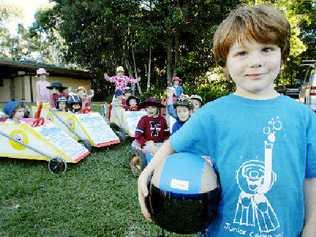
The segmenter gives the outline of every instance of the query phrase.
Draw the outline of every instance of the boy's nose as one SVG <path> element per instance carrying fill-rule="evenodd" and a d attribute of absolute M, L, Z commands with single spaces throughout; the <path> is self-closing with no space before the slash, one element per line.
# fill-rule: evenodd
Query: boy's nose
<path fill-rule="evenodd" d="M 260 54 L 256 53 L 252 53 L 248 59 L 248 63 L 250 67 L 256 68 L 257 67 L 261 67 L 263 64 L 263 59 Z"/>

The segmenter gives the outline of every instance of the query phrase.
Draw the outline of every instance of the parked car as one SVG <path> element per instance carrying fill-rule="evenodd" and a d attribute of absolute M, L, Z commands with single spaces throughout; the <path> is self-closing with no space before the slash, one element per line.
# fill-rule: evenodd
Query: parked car
<path fill-rule="evenodd" d="M 299 94 L 301 85 L 299 80 L 298 79 L 296 83 L 292 85 L 285 85 L 277 86 L 275 89 L 280 93 L 284 95 L 286 95 L 292 98 L 297 99 L 299 98 Z"/>
<path fill-rule="evenodd" d="M 301 66 L 307 66 L 307 70 L 304 79 L 303 83 L 300 89 L 299 98 L 300 102 L 305 104 L 311 108 L 312 110 L 316 112 L 316 60 L 305 60 Z"/>

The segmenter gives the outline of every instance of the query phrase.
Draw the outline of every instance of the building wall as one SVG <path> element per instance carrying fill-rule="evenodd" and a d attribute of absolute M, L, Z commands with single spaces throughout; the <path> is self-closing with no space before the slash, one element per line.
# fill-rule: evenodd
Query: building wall
<path fill-rule="evenodd" d="M 36 94 L 35 85 L 38 78 L 34 76 L 30 76 L 26 75 L 27 76 L 23 76 L 9 79 L 3 79 L 3 86 L 0 86 L 0 102 L 4 102 L 8 101 L 12 99 L 21 100 L 25 100 L 26 102 L 36 102 Z M 49 82 L 60 81 L 63 85 L 75 90 L 78 86 L 83 86 L 87 89 L 91 89 L 91 84 L 90 80 L 72 78 L 68 77 L 63 77 L 49 76 L 48 79 Z M 32 91 L 31 88 L 31 83 L 32 85 Z M 32 100 L 33 97 L 33 101 Z"/>
<path fill-rule="evenodd" d="M 5 102 L 9 100 L 10 98 L 10 87 L 11 79 L 2 79 L 3 81 L 3 86 L 0 86 L 0 102 Z"/>
<path fill-rule="evenodd" d="M 49 76 L 48 79 L 49 82 L 56 82 L 56 81 L 60 82 L 65 86 L 66 86 L 70 89 L 74 90 L 80 86 L 84 86 L 87 90 L 90 89 L 91 89 L 91 84 L 90 80 L 86 80 L 73 78 L 67 77 L 63 77 Z M 36 81 L 39 79 L 36 77 L 32 77 L 33 96 L 35 102 L 36 100 L 36 92 L 35 87 Z"/>

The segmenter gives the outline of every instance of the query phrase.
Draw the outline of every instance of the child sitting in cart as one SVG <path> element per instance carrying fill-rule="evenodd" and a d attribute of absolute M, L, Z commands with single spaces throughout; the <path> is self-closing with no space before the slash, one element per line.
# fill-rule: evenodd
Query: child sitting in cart
<path fill-rule="evenodd" d="M 172 134 L 174 133 L 181 128 L 186 121 L 188 121 L 193 111 L 193 104 L 191 101 L 190 97 L 186 96 L 187 95 L 183 95 L 178 98 L 177 99 L 175 104 L 173 105 L 175 110 L 176 116 L 176 122 L 173 124 L 172 129 Z"/>
<path fill-rule="evenodd" d="M 132 95 L 130 96 L 126 99 L 126 108 L 125 106 L 126 111 L 138 111 L 139 109 L 139 105 L 140 99 L 137 97 Z"/>
<path fill-rule="evenodd" d="M 64 96 L 66 97 L 68 96 L 66 92 L 65 91 L 68 87 L 63 86 L 62 83 L 58 82 L 52 82 L 50 86 L 47 86 L 47 87 L 50 91 L 50 104 L 51 108 L 57 108 L 57 101 L 60 96 Z"/>
<path fill-rule="evenodd" d="M 146 157 L 146 161 L 149 162 L 151 158 L 156 152 L 161 144 L 168 138 L 170 134 L 166 119 L 160 115 L 160 109 L 164 106 L 153 97 L 150 97 L 143 102 L 139 106 L 145 108 L 148 114 L 144 116 L 140 119 L 136 128 L 135 135 L 135 140 L 132 144 L 132 148 L 139 148 L 145 153 Z"/>
<path fill-rule="evenodd" d="M 79 96 L 75 94 L 71 94 L 68 96 L 67 103 L 68 111 L 73 113 L 77 113 L 76 114 L 80 113 L 81 109 L 81 100 Z"/>
<path fill-rule="evenodd" d="M 14 123 L 15 124 L 19 124 L 23 122 L 22 120 L 24 117 L 26 109 L 22 102 L 16 101 L 9 101 L 4 105 L 3 112 L 7 115 L 9 119 L 6 120 L 6 122 Z"/>
<path fill-rule="evenodd" d="M 64 96 L 60 96 L 57 100 L 56 109 L 59 111 L 64 112 L 68 112 L 67 103 L 67 98 Z"/>
<path fill-rule="evenodd" d="M 87 113 L 91 112 L 91 105 L 92 99 L 94 95 L 94 92 L 91 88 L 88 92 L 87 89 L 85 87 L 81 86 L 79 86 L 76 91 L 78 96 L 79 96 L 82 102 L 81 109 L 81 113 Z"/>
<path fill-rule="evenodd" d="M 193 112 L 195 112 L 203 105 L 203 101 L 201 96 L 197 95 L 191 95 L 190 98 L 192 102 L 193 106 Z"/>

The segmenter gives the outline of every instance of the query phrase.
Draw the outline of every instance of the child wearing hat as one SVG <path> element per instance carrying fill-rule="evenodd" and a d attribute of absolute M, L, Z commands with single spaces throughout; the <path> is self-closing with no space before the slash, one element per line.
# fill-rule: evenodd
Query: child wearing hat
<path fill-rule="evenodd" d="M 88 92 L 87 89 L 85 87 L 81 86 L 79 86 L 76 91 L 78 96 L 79 96 L 82 102 L 81 111 L 83 113 L 87 113 L 91 112 L 91 105 L 92 99 L 94 95 L 94 92 L 91 88 Z"/>
<path fill-rule="evenodd" d="M 50 90 L 50 104 L 52 108 L 57 108 L 57 101 L 60 96 L 64 96 L 67 97 L 66 93 L 64 92 L 68 87 L 63 86 L 62 83 L 58 82 L 53 82 L 46 88 Z"/>
<path fill-rule="evenodd" d="M 124 92 L 128 88 L 128 84 L 136 84 L 139 80 L 140 79 L 136 79 L 124 75 L 124 69 L 122 66 L 118 66 L 116 69 L 116 75 L 111 77 L 109 77 L 107 73 L 104 73 L 104 79 L 115 84 L 115 91 L 118 90 L 120 90 Z"/>
<path fill-rule="evenodd" d="M 158 148 L 158 144 L 160 144 L 168 138 L 170 134 L 168 126 L 166 121 L 164 117 L 160 115 L 160 109 L 164 106 L 153 97 L 149 97 L 149 98 L 139 105 L 147 111 L 148 115 L 143 116 L 138 123 L 135 133 L 135 139 L 136 141 L 144 151 L 146 153 L 155 154 Z"/>
<path fill-rule="evenodd" d="M 174 108 L 176 116 L 176 122 L 173 124 L 172 129 L 172 134 L 174 133 L 181 128 L 186 121 L 188 121 L 193 111 L 193 105 L 189 97 L 185 95 L 183 95 L 178 98 L 177 97 L 176 103 L 172 106 L 174 106 Z"/>
<path fill-rule="evenodd" d="M 37 103 L 44 102 L 42 103 L 46 103 L 50 102 L 50 93 L 48 88 L 46 88 L 50 86 L 50 84 L 47 79 L 47 78 L 49 75 L 49 74 L 44 68 L 40 68 L 36 71 L 36 75 L 38 79 L 35 84 L 36 94 Z"/>
<path fill-rule="evenodd" d="M 190 98 L 192 102 L 193 106 L 193 112 L 195 112 L 203 105 L 203 101 L 201 96 L 197 95 L 191 95 Z"/>
<path fill-rule="evenodd" d="M 139 109 L 139 105 L 140 99 L 138 97 L 131 95 L 126 99 L 126 111 L 138 111 Z"/>
<path fill-rule="evenodd" d="M 65 96 L 61 96 L 59 97 L 58 97 L 57 101 L 56 105 L 57 103 L 56 108 L 57 110 L 62 112 L 66 112 L 68 111 L 67 102 L 67 98 Z"/>
<path fill-rule="evenodd" d="M 73 113 L 77 114 L 81 112 L 81 108 L 82 102 L 80 98 L 77 94 L 72 93 L 70 94 L 69 95 L 67 101 L 67 107 L 68 111 Z"/>
<path fill-rule="evenodd" d="M 22 119 L 23 117 L 24 119 L 25 111 L 25 107 L 22 102 L 18 101 L 9 101 L 4 105 L 3 112 L 8 116 L 9 120 L 5 120 L 8 122 L 12 122 L 16 124 L 20 124 Z"/>

